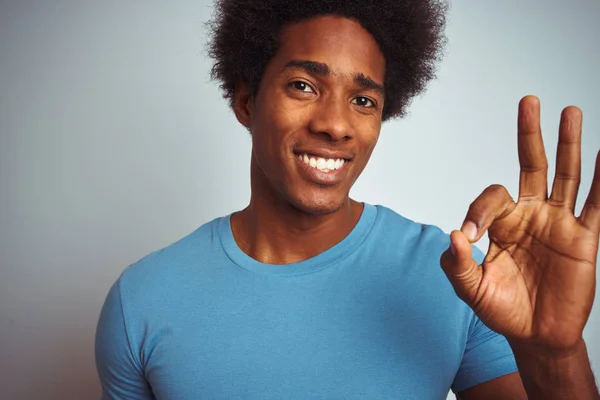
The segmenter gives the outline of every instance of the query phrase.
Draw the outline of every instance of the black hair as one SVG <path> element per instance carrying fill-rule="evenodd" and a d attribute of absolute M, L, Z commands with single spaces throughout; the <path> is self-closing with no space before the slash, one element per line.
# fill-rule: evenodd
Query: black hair
<path fill-rule="evenodd" d="M 208 54 L 215 60 L 210 76 L 219 82 L 225 98 L 233 105 L 236 85 L 241 82 L 247 85 L 252 93 L 256 94 L 267 63 L 277 53 L 281 31 L 286 25 L 322 15 L 337 15 L 357 21 L 375 38 L 385 58 L 385 101 L 382 120 L 405 116 L 407 108 L 413 98 L 424 90 L 427 83 L 435 77 L 436 67 L 441 58 L 446 39 L 443 33 L 448 6 L 445 1 L 423 0 L 216 0 L 214 19 L 208 23 L 211 35 Z"/>

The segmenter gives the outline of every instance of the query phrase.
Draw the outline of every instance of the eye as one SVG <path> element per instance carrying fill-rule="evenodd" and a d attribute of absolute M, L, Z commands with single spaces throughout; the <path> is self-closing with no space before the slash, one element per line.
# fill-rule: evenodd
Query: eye
<path fill-rule="evenodd" d="M 352 99 L 351 103 L 357 105 L 361 107 L 370 108 L 374 108 L 376 107 L 376 103 L 372 100 L 368 98 L 363 96 L 359 96 Z"/>
<path fill-rule="evenodd" d="M 296 90 L 307 93 L 313 93 L 315 92 L 309 84 L 303 81 L 294 81 L 289 84 L 289 86 L 290 86 Z"/>

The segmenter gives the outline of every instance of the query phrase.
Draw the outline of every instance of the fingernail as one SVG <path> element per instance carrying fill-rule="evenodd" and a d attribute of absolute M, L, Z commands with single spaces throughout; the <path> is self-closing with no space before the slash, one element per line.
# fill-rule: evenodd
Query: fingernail
<path fill-rule="evenodd" d="M 450 241 L 450 248 L 451 252 L 455 257 L 457 253 L 456 250 L 456 249 L 452 241 Z"/>
<path fill-rule="evenodd" d="M 466 236 L 469 241 L 474 241 L 477 235 L 477 231 L 478 231 L 477 227 L 475 223 L 471 221 L 466 221 L 461 229 L 461 230 L 465 236 Z"/>

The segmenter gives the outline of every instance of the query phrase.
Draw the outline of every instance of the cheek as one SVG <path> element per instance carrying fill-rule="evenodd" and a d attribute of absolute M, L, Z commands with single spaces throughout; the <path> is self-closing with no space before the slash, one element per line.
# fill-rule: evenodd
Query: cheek
<path fill-rule="evenodd" d="M 299 121 L 298 114 L 295 110 L 291 110 L 283 104 L 274 101 L 270 102 L 263 102 L 265 106 L 256 110 L 251 126 L 253 151 L 255 160 L 266 175 L 272 180 L 279 181 L 284 180 L 286 169 L 282 168 L 282 164 L 290 163 L 288 159 L 294 155 L 290 151 L 294 136 L 294 132 L 298 132 Z"/>
<path fill-rule="evenodd" d="M 373 127 L 375 128 L 371 128 L 371 132 L 374 132 L 366 138 L 365 137 L 364 144 L 364 148 L 366 149 L 365 158 L 368 160 L 377 144 L 379 138 L 379 134 L 380 132 L 379 127 Z"/>
<path fill-rule="evenodd" d="M 256 141 L 254 144 L 271 153 L 279 153 L 288 149 L 293 138 L 306 124 L 306 115 L 296 107 L 290 107 L 289 103 L 284 100 L 268 102 L 266 107 L 261 109 L 255 119 L 251 129 Z"/>
<path fill-rule="evenodd" d="M 366 137 L 361 138 L 361 148 L 363 152 L 360 162 L 356 165 L 355 176 L 354 180 L 356 180 L 358 177 L 364 170 L 370 159 L 379 137 L 379 132 L 377 129 L 376 132 Z"/>
<path fill-rule="evenodd" d="M 276 91 L 272 97 L 273 101 L 269 102 L 269 108 L 268 112 L 271 123 L 274 126 L 283 134 L 295 131 L 299 128 L 305 125 L 310 113 L 310 107 L 299 105 L 297 101 L 290 98 L 287 94 L 282 91 Z"/>

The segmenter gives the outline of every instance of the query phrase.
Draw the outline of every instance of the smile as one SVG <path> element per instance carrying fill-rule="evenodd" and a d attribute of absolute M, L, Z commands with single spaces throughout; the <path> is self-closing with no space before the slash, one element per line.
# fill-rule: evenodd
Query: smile
<path fill-rule="evenodd" d="M 329 172 L 341 169 L 345 165 L 346 161 L 343 159 L 329 159 L 313 156 L 305 153 L 303 154 L 298 154 L 297 158 L 305 164 L 315 169 L 319 170 L 323 172 Z"/>

